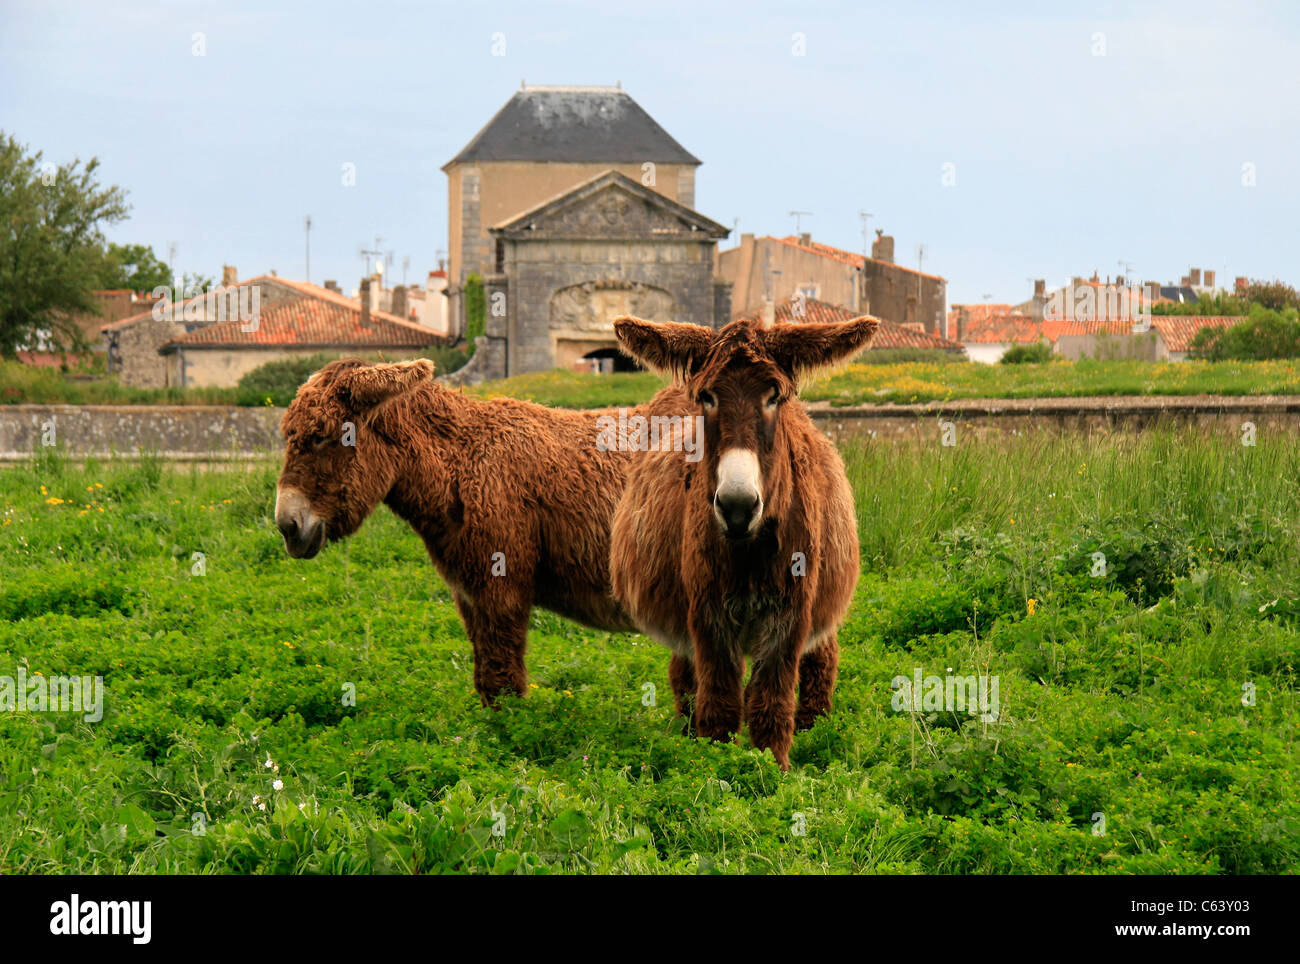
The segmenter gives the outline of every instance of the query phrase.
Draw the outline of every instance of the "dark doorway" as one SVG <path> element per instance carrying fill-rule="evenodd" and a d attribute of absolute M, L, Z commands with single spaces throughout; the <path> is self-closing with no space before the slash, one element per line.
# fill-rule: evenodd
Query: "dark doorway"
<path fill-rule="evenodd" d="M 644 370 L 639 364 L 616 348 L 602 348 L 590 352 L 584 355 L 583 359 L 597 359 L 601 361 L 601 373 L 616 372 L 635 372 Z"/>

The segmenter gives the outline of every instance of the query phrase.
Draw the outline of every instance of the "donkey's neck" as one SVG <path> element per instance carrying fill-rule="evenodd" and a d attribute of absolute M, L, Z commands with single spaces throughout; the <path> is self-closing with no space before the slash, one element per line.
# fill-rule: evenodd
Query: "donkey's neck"
<path fill-rule="evenodd" d="M 476 403 L 440 386 L 430 385 L 415 390 L 395 401 L 384 414 L 381 428 L 396 453 L 398 464 L 395 480 L 384 502 L 423 537 L 431 553 L 439 559 L 448 539 L 459 532 L 464 520 L 464 510 L 460 495 L 463 466 L 464 437 L 474 429 Z"/>

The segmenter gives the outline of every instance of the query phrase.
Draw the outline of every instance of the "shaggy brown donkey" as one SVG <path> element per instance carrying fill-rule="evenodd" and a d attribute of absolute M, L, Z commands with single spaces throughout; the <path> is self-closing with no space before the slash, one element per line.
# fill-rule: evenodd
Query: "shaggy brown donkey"
<path fill-rule="evenodd" d="M 450 588 L 473 645 L 475 687 L 485 704 L 491 705 L 502 690 L 522 694 L 528 682 L 524 659 L 529 612 L 536 604 L 593 627 L 614 630 L 634 629 L 608 585 L 609 523 L 628 469 L 628 453 L 598 447 L 597 413 L 564 412 L 510 399 L 479 401 L 432 383 L 433 364 L 425 360 L 374 365 L 347 359 L 328 364 L 300 388 L 282 421 L 287 453 L 278 486 L 275 518 L 290 556 L 312 558 L 326 543 L 350 536 L 381 501 L 412 526 L 423 539 L 434 564 Z"/>
<path fill-rule="evenodd" d="M 670 676 L 680 713 L 686 714 L 694 694 L 694 722 L 701 736 L 728 741 L 739 729 L 743 711 L 754 746 L 771 750 L 780 766 L 787 770 L 793 733 L 830 708 L 838 664 L 837 630 L 849 606 L 859 572 L 857 530 L 851 492 L 840 457 L 795 397 L 801 379 L 866 347 L 878 325 L 877 319 L 866 317 L 843 323 L 778 325 L 767 329 L 737 321 L 716 332 L 699 326 L 620 318 L 614 326 L 624 350 L 647 366 L 677 378 L 649 403 L 650 413 L 704 416 L 704 458 L 693 463 L 669 452 L 636 455 L 613 522 L 611 566 L 613 589 L 644 633 L 673 649 Z M 741 697 L 746 655 L 753 661 L 751 678 Z"/>

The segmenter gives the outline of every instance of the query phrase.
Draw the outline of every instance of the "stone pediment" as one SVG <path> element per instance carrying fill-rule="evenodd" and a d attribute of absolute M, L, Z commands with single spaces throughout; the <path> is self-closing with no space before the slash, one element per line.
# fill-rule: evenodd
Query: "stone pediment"
<path fill-rule="evenodd" d="M 726 236 L 727 229 L 691 209 L 679 204 L 617 172 L 609 171 L 492 228 L 493 235 L 519 240 L 553 238 L 586 238 L 620 240 L 644 240 L 648 238 L 713 240 Z"/>

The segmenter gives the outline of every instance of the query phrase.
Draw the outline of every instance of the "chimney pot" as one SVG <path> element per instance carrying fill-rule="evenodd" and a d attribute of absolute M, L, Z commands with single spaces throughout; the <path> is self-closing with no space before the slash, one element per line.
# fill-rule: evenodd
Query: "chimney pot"
<path fill-rule="evenodd" d="M 1189 273 L 1190 283 L 1192 287 L 1199 287 L 1201 284 L 1201 268 L 1190 268 Z"/>
<path fill-rule="evenodd" d="M 223 265 L 222 274 L 222 287 L 234 286 L 237 282 L 237 269 L 233 266 L 227 265 Z"/>
<path fill-rule="evenodd" d="M 362 328 L 369 328 L 371 315 L 371 294 L 372 286 L 370 278 L 361 279 L 360 298 L 361 312 L 360 323 Z"/>

